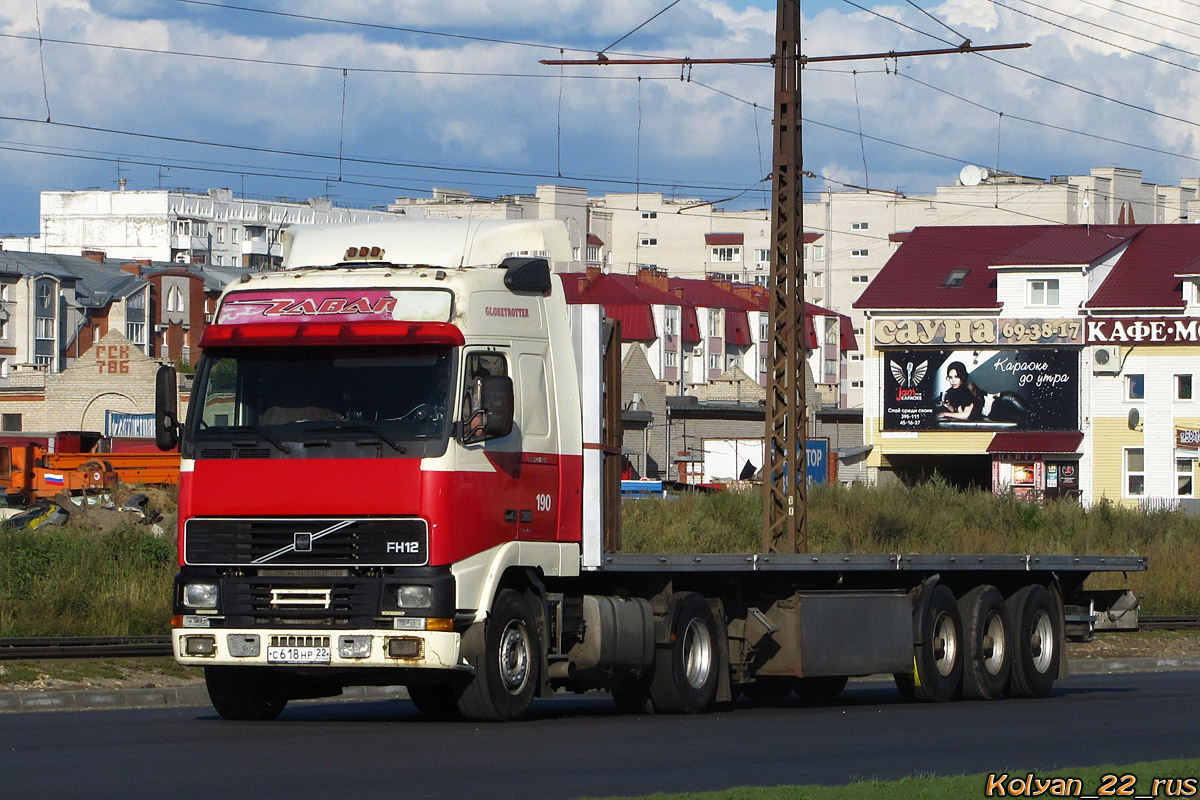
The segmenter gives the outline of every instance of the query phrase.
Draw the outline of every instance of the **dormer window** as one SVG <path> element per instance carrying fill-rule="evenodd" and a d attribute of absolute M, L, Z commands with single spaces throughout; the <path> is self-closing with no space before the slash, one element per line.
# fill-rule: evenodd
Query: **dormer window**
<path fill-rule="evenodd" d="M 947 276 L 942 283 L 942 287 L 949 288 L 961 288 L 970 269 L 953 269 Z"/>
<path fill-rule="evenodd" d="M 1059 306 L 1059 279 L 1033 279 L 1028 281 L 1028 305 L 1033 306 Z"/>

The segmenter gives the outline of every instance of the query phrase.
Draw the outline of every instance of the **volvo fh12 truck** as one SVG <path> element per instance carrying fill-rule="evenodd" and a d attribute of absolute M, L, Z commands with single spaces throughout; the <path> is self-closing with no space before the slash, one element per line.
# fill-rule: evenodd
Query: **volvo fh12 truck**
<path fill-rule="evenodd" d="M 181 449 L 178 533 L 180 568 L 174 587 L 173 648 L 179 663 L 203 667 L 214 708 L 228 719 L 273 719 L 291 699 L 336 695 L 351 685 L 403 685 L 422 712 L 480 720 L 515 720 L 557 690 L 605 690 L 624 711 L 694 714 L 738 695 L 772 701 L 793 693 L 831 697 L 853 676 L 891 674 L 905 697 L 936 701 L 1044 695 L 1066 668 L 1064 641 L 1117 618 L 1105 608 L 1120 592 L 1088 592 L 1083 583 L 1091 572 L 1144 570 L 1142 557 L 930 554 L 620 553 L 620 409 L 619 335 L 598 306 L 568 305 L 550 262 L 571 259 L 565 228 L 558 222 L 444 220 L 300 227 L 287 233 L 285 270 L 249 275 L 226 289 L 200 343 L 201 353 L 184 420 L 177 419 L 176 376 L 169 366 L 159 372 L 158 444 Z"/>

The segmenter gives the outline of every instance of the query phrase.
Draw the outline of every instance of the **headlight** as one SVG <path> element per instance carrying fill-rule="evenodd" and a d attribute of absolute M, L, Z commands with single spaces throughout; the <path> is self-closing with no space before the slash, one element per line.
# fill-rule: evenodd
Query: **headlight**
<path fill-rule="evenodd" d="M 213 609 L 217 608 L 219 594 L 218 585 L 214 583 L 189 583 L 184 585 L 183 592 L 183 605 L 189 608 L 196 608 Z"/>
<path fill-rule="evenodd" d="M 400 608 L 409 609 L 427 608 L 431 606 L 432 594 L 432 588 L 428 586 L 399 586 L 397 590 L 397 604 Z"/>

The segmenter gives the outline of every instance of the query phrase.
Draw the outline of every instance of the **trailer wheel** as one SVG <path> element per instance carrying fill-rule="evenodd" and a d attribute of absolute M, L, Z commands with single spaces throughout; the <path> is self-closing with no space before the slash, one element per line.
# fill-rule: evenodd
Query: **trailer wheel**
<path fill-rule="evenodd" d="M 1008 612 L 1013 624 L 1014 659 L 1009 684 L 1009 693 L 1015 697 L 1043 697 L 1049 692 L 1058 674 L 1061 648 L 1054 603 L 1048 590 L 1037 584 L 1023 587 L 1007 600 Z"/>
<path fill-rule="evenodd" d="M 706 600 L 696 592 L 676 594 L 673 601 L 673 620 L 670 632 L 670 644 L 657 648 L 654 666 L 654 674 L 649 689 L 655 710 L 659 713 L 698 713 L 707 709 L 714 701 L 718 685 L 720 658 L 716 625 L 712 612 Z"/>
<path fill-rule="evenodd" d="M 421 714 L 436 719 L 451 719 L 459 716 L 453 686 L 450 680 L 434 683 L 411 684 L 407 686 L 408 696 Z"/>
<path fill-rule="evenodd" d="M 204 669 L 207 690 L 211 703 L 220 716 L 228 720 L 245 721 L 267 721 L 277 718 L 288 702 L 288 698 L 278 677 L 269 669 L 252 667 L 212 666 Z"/>
<path fill-rule="evenodd" d="M 542 656 L 534 613 L 523 595 L 513 589 L 504 589 L 497 596 L 484 628 L 484 652 L 470 659 L 476 667 L 475 676 L 457 686 L 457 707 L 465 718 L 476 721 L 511 721 L 520 719 L 526 714 L 538 689 Z"/>
<path fill-rule="evenodd" d="M 939 585 L 933 588 L 922 618 L 918 622 L 921 643 L 914 648 L 914 673 L 898 673 L 894 676 L 897 687 L 904 699 L 937 702 L 949 702 L 959 693 L 963 672 L 961 645 L 962 622 L 957 603 L 952 592 L 945 586 Z"/>
<path fill-rule="evenodd" d="M 963 626 L 964 663 L 963 696 L 968 699 L 991 700 L 1002 697 L 1008 684 L 1012 664 L 1011 649 L 1011 622 L 1005 601 L 997 589 L 989 585 L 983 585 L 974 588 L 959 600 L 959 608 Z"/>

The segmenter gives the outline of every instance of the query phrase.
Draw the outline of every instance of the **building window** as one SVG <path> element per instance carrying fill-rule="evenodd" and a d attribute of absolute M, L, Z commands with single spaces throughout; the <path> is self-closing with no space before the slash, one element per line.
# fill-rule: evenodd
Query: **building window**
<path fill-rule="evenodd" d="M 11 284 L 0 284 L 0 302 L 10 302 L 12 293 Z"/>
<path fill-rule="evenodd" d="M 166 311 L 171 312 L 183 312 L 183 306 L 182 293 L 178 286 L 173 286 L 168 290 L 166 302 Z"/>
<path fill-rule="evenodd" d="M 713 247 L 711 250 L 711 261 L 718 263 L 732 263 L 740 260 L 741 254 L 741 248 L 736 246 L 725 246 L 721 247 Z"/>
<path fill-rule="evenodd" d="M 823 246 L 815 243 L 812 247 L 812 254 L 813 260 L 821 260 L 823 256 Z"/>
<path fill-rule="evenodd" d="M 216 226 L 216 242 L 223 245 L 225 237 L 225 226 Z"/>
<path fill-rule="evenodd" d="M 641 219 L 657 219 L 657 212 L 651 211 L 641 212 Z"/>
<path fill-rule="evenodd" d="M 664 366 L 670 368 L 675 368 L 677 365 L 677 352 L 668 350 L 669 351 L 664 351 Z"/>
<path fill-rule="evenodd" d="M 759 340 L 764 342 L 768 339 L 769 329 L 769 320 L 764 314 L 759 320 Z"/>
<path fill-rule="evenodd" d="M 721 358 L 719 354 L 710 354 L 708 358 L 708 368 L 711 370 L 721 370 Z"/>
<path fill-rule="evenodd" d="M 50 318 L 39 317 L 35 319 L 35 338 L 39 340 L 52 340 L 55 338 L 54 331 L 54 319 Z"/>
<path fill-rule="evenodd" d="M 9 324 L 8 320 L 0 320 L 0 340 L 7 340 L 9 336 Z"/>
<path fill-rule="evenodd" d="M 858 249 L 851 249 L 851 257 L 867 257 L 869 254 L 869 250 L 865 248 Z"/>
<path fill-rule="evenodd" d="M 942 286 L 948 288 L 960 288 L 964 283 L 970 269 L 953 269 L 943 281 Z"/>
<path fill-rule="evenodd" d="M 664 310 L 664 334 L 672 336 L 677 335 L 679 328 L 679 323 L 680 309 L 675 307 L 666 307 Z"/>
<path fill-rule="evenodd" d="M 765 373 L 767 370 L 767 360 L 766 356 L 759 356 L 759 371 Z"/>
<path fill-rule="evenodd" d="M 855 222 L 851 224 L 851 230 L 866 230 L 870 227 L 867 222 Z"/>
<path fill-rule="evenodd" d="M 1132 497 L 1139 497 L 1145 494 L 1144 448 L 1124 448 L 1124 466 L 1126 495 Z"/>
<path fill-rule="evenodd" d="M 824 375 L 827 377 L 836 377 L 838 370 L 838 362 L 833 359 L 824 359 Z"/>
<path fill-rule="evenodd" d="M 40 282 L 37 288 L 37 303 L 40 308 L 45 309 L 49 309 L 51 305 L 52 290 L 49 282 Z"/>
<path fill-rule="evenodd" d="M 859 353 L 852 353 L 850 356 L 850 361 L 854 362 L 863 361 L 863 354 Z"/>
<path fill-rule="evenodd" d="M 1131 374 L 1126 377 L 1126 400 L 1139 400 L 1144 399 L 1145 395 L 1144 388 L 1144 374 Z"/>
<path fill-rule="evenodd" d="M 7 358 L 0 358 L 0 378 L 9 378 L 9 366 Z"/>
<path fill-rule="evenodd" d="M 22 415 L 18 413 L 5 413 L 0 416 L 0 427 L 6 432 L 18 432 L 22 430 Z"/>
<path fill-rule="evenodd" d="M 757 266 L 762 266 L 769 265 L 770 261 L 770 250 L 766 248 L 756 248 L 754 251 L 754 261 Z"/>
<path fill-rule="evenodd" d="M 860 389 L 864 387 L 864 382 L 860 380 L 855 381 L 851 381 L 851 388 L 855 388 Z"/>
<path fill-rule="evenodd" d="M 1028 281 L 1029 306 L 1059 306 L 1059 279 L 1037 279 Z"/>
<path fill-rule="evenodd" d="M 170 351 L 168 337 L 168 330 L 162 330 L 161 335 L 160 356 L 165 359 L 170 358 Z"/>
<path fill-rule="evenodd" d="M 708 316 L 708 337 L 720 337 L 722 333 L 720 314 L 715 310 L 710 310 Z"/>
<path fill-rule="evenodd" d="M 34 360 L 35 366 L 40 369 L 50 370 L 53 366 L 53 356 L 49 355 L 37 355 Z"/>
<path fill-rule="evenodd" d="M 867 275 L 854 275 L 851 277 L 852 283 L 859 283 L 864 284 L 868 283 L 869 279 Z"/>
<path fill-rule="evenodd" d="M 231 229 L 231 244 L 238 244 L 240 237 L 240 232 L 241 230 L 239 226 L 232 226 Z"/>
<path fill-rule="evenodd" d="M 1192 393 L 1192 374 L 1180 374 L 1175 376 L 1176 382 L 1176 397 L 1180 400 L 1191 400 L 1193 396 Z"/>
<path fill-rule="evenodd" d="M 134 344 L 138 346 L 143 346 L 146 342 L 145 337 L 146 327 L 145 323 L 135 322 L 127 322 L 126 327 L 126 337 Z"/>
<path fill-rule="evenodd" d="M 826 317 L 824 321 L 824 344 L 837 344 L 840 325 L 838 318 L 834 317 Z"/>
<path fill-rule="evenodd" d="M 815 272 L 813 275 L 813 285 L 815 288 L 819 288 L 823 287 L 823 279 L 824 277 L 823 272 Z"/>
<path fill-rule="evenodd" d="M 589 244 L 586 249 L 587 256 L 587 260 L 591 262 L 596 262 L 600 260 L 600 247 L 597 245 L 591 245 Z"/>
<path fill-rule="evenodd" d="M 657 238 L 651 237 L 642 237 L 639 241 L 639 245 L 643 247 L 657 246 Z"/>
<path fill-rule="evenodd" d="M 1189 497 L 1193 495 L 1193 460 L 1190 458 L 1176 458 L 1177 484 L 1177 495 Z"/>

